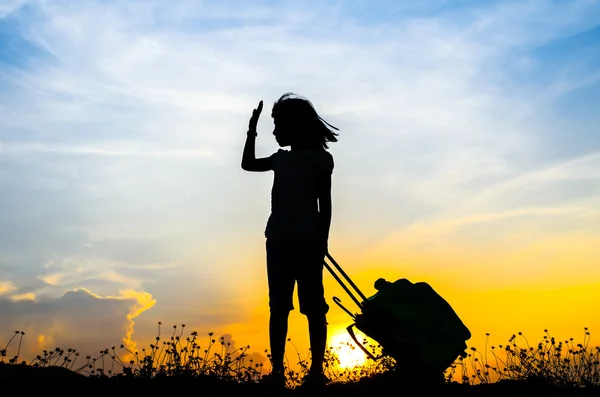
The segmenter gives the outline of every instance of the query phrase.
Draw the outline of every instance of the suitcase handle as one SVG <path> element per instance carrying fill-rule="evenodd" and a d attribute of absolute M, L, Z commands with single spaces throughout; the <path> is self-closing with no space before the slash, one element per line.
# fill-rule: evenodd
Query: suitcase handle
<path fill-rule="evenodd" d="M 333 299 L 334 302 L 343 310 L 352 317 L 353 320 L 355 320 L 357 316 L 352 313 L 345 307 L 341 304 L 341 299 L 337 298 L 339 297 L 334 296 Z"/>
<path fill-rule="evenodd" d="M 355 324 L 352 324 L 346 328 L 348 332 L 354 341 L 357 346 L 370 358 L 375 361 L 382 357 L 376 357 L 363 346 L 363 344 L 359 343 L 357 339 L 353 329 L 355 326 Z"/>
<path fill-rule="evenodd" d="M 327 251 L 326 256 L 340 273 L 352 287 L 363 301 L 363 302 L 367 300 L 366 296 L 359 289 L 350 278 L 342 269 Z M 358 307 L 362 309 L 363 305 L 354 295 L 351 290 L 347 287 L 341 278 L 336 274 L 328 263 L 324 260 L 324 265 L 336 280 L 353 300 L 357 305 Z M 346 312 L 348 310 L 344 309 Z"/>

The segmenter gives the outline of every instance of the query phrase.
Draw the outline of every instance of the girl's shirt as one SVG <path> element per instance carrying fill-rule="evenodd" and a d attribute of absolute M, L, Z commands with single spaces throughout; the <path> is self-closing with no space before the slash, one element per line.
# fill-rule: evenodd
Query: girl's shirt
<path fill-rule="evenodd" d="M 332 174 L 334 166 L 333 157 L 327 150 L 286 150 L 280 149 L 269 157 L 274 171 L 274 178 L 271 196 L 271 213 L 267 222 L 265 233 L 266 238 L 291 241 L 304 241 L 316 239 L 319 228 L 318 190 L 317 183 L 319 176 Z"/>

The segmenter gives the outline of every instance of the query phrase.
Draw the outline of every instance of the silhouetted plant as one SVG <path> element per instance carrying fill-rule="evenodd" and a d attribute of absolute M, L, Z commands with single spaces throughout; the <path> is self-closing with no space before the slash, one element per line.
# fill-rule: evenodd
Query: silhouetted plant
<path fill-rule="evenodd" d="M 473 347 L 465 360 L 461 361 L 451 369 L 455 371 L 457 366 L 462 368 L 462 383 L 479 384 L 502 380 L 537 380 L 553 386 L 568 387 L 600 386 L 600 347 L 589 348 L 590 336 L 589 328 L 584 328 L 584 337 L 582 343 L 575 343 L 573 337 L 563 342 L 558 341 L 545 330 L 543 338 L 536 346 L 530 346 L 526 337 L 520 332 L 511 336 L 506 345 L 490 346 L 491 360 L 488 359 L 487 347 L 483 354 Z M 519 340 L 525 345 L 518 345 Z"/>
<path fill-rule="evenodd" d="M 8 363 L 13 364 L 17 363 L 19 358 L 22 341 L 25 334 L 23 331 L 19 331 L 17 330 L 9 340 L 6 345 L 4 349 L 0 350 L 0 363 L 4 363 L 8 353 L 8 349 L 10 345 L 17 336 L 19 336 L 18 343 L 18 347 L 15 356 L 9 359 Z"/>
<path fill-rule="evenodd" d="M 24 359 L 20 363 L 36 367 L 58 366 L 92 377 L 130 377 L 149 379 L 172 376 L 209 377 L 225 382 L 242 383 L 256 383 L 271 370 L 262 363 L 254 362 L 249 356 L 250 345 L 235 349 L 222 337 L 216 339 L 211 331 L 207 336 L 206 344 L 202 346 L 197 332 L 192 332 L 186 337 L 182 336 L 186 325 L 173 326 L 172 334 L 163 340 L 160 321 L 155 342 L 137 352 L 120 345 L 121 355 L 115 346 L 100 351 L 97 357 L 87 356 L 85 364 L 77 366 L 75 364 L 80 355 L 76 349 L 64 349 L 45 350 L 27 363 Z M 600 386 L 600 347 L 589 348 L 590 332 L 585 328 L 583 343 L 575 343 L 572 338 L 563 342 L 556 341 L 546 330 L 543 339 L 536 346 L 530 346 L 527 339 L 520 332 L 512 336 L 505 345 L 487 347 L 490 334 L 486 334 L 486 346 L 482 352 L 471 346 L 466 358 L 459 357 L 444 373 L 445 381 L 449 383 L 460 383 L 469 385 L 493 383 L 502 380 L 525 380 L 536 379 L 553 386 L 566 387 Z M 395 369 L 396 364 L 393 358 L 385 356 L 375 361 L 368 359 L 362 364 L 349 368 L 341 368 L 336 347 L 328 347 L 325 357 L 325 372 L 333 383 L 351 383 Z M 310 356 L 303 358 L 289 338 L 287 342 L 295 348 L 297 359 L 297 369 L 293 369 L 287 357 L 285 370 L 288 387 L 293 388 L 300 385 L 309 368 Z M 0 364 L 18 364 L 25 332 L 16 331 L 4 349 L 0 350 Z M 375 356 L 381 356 L 382 346 L 364 339 L 363 346 Z M 5 363 L 10 345 L 16 343 L 16 354 Z M 348 342 L 346 348 L 357 348 Z M 270 358 L 269 352 L 265 351 L 266 358 Z"/>

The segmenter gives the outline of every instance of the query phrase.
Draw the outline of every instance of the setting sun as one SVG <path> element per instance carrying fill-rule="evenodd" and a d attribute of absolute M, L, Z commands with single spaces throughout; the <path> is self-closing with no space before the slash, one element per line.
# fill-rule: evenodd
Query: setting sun
<path fill-rule="evenodd" d="M 358 347 L 348 334 L 344 328 L 331 336 L 329 345 L 332 351 L 339 360 L 339 366 L 342 368 L 351 368 L 363 365 L 367 358 L 363 351 Z"/>

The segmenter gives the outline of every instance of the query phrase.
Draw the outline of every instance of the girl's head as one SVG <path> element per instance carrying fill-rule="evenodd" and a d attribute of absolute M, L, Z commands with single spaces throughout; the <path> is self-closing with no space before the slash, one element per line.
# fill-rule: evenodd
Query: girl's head
<path fill-rule="evenodd" d="M 328 148 L 327 142 L 337 142 L 337 135 L 334 131 L 339 129 L 328 123 L 319 116 L 310 101 L 292 93 L 285 93 L 273 104 L 272 115 L 275 125 L 274 134 L 277 141 L 281 147 L 292 145 L 303 148 Z"/>

